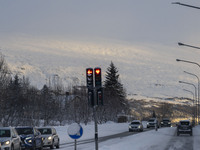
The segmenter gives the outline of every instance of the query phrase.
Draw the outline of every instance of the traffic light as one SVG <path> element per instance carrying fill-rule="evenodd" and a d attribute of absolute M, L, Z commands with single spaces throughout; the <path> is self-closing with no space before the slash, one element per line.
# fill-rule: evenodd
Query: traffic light
<path fill-rule="evenodd" d="M 94 94 L 93 89 L 88 89 L 88 105 L 92 106 L 96 105 L 94 103 Z"/>
<path fill-rule="evenodd" d="M 97 90 L 97 105 L 103 105 L 103 89 L 101 88 Z"/>
<path fill-rule="evenodd" d="M 86 71 L 86 77 L 87 87 L 91 89 L 93 88 L 93 68 L 87 68 Z"/>
<path fill-rule="evenodd" d="M 96 68 L 94 69 L 95 79 L 95 87 L 101 87 L 102 86 L 101 79 L 101 68 Z"/>

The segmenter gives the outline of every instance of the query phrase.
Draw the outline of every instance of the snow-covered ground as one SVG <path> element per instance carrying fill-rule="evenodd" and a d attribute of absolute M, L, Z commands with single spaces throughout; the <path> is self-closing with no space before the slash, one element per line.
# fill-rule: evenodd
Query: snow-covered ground
<path fill-rule="evenodd" d="M 176 136 L 175 135 L 176 128 L 175 127 L 167 128 L 161 128 L 157 130 L 159 131 L 152 130 L 136 134 L 121 138 L 117 138 L 103 142 L 99 142 L 99 150 L 165 150 L 167 146 L 168 148 L 169 146 L 169 150 L 174 150 L 181 147 L 184 143 L 183 139 L 187 140 L 187 138 L 191 138 L 189 139 L 193 141 L 193 150 L 197 150 L 200 149 L 200 126 L 196 126 L 193 130 L 193 136 L 191 137 L 187 135 L 182 135 L 178 137 Z M 111 122 L 106 124 L 98 125 L 98 133 L 99 137 L 115 134 L 122 132 L 128 131 L 128 123 L 113 123 Z M 90 124 L 88 125 L 82 125 L 84 132 L 83 131 L 83 136 L 79 139 L 77 141 L 94 138 L 94 124 Z M 56 127 L 58 133 L 61 139 L 61 143 L 69 142 L 73 142 L 74 140 L 69 137 L 67 133 L 68 126 L 64 126 L 62 127 Z M 91 144 L 77 145 L 77 149 L 82 150 L 95 150 L 95 143 L 89 143 Z M 173 144 L 174 145 L 169 145 L 170 141 L 174 138 L 177 138 Z M 68 150 L 72 150 L 75 148 L 73 147 L 69 147 L 71 148 L 67 148 Z M 61 149 L 66 149 L 61 146 Z"/>

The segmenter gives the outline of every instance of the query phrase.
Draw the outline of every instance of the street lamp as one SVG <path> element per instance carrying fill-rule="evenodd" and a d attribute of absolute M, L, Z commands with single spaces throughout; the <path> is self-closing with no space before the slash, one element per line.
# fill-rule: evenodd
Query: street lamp
<path fill-rule="evenodd" d="M 192 47 L 190 48 L 200 49 L 200 47 L 190 45 L 179 42 L 178 41 L 178 45 L 181 46 Z"/>
<path fill-rule="evenodd" d="M 172 4 L 176 4 L 188 7 L 195 8 L 196 9 L 200 9 L 200 7 L 190 5 L 178 2 L 172 2 Z"/>
<path fill-rule="evenodd" d="M 196 86 L 194 84 L 182 81 L 179 81 L 179 83 L 181 83 L 191 85 L 195 88 L 195 98 L 197 103 L 197 93 L 196 95 L 197 91 L 196 93 L 197 89 Z M 196 118 L 197 122 L 198 122 L 198 117 L 196 112 L 196 116 L 197 120 Z M 197 109 L 197 108 L 196 107 L 196 109 Z"/>
<path fill-rule="evenodd" d="M 195 96 L 193 92 L 189 90 L 183 89 L 183 90 L 192 94 L 193 96 L 193 101 L 192 99 L 193 103 L 193 107 L 194 106 Z"/>
<path fill-rule="evenodd" d="M 195 62 L 185 60 L 177 59 L 175 60 L 178 62 L 183 62 L 195 64 L 199 66 L 200 68 L 200 64 L 199 64 Z"/>
<path fill-rule="evenodd" d="M 185 60 L 177 59 L 175 60 L 178 62 L 184 62 L 194 64 L 198 66 L 200 69 L 200 64 L 199 64 L 195 62 Z M 198 95 L 197 108 L 198 119 L 199 121 L 199 97 Z M 199 90 L 198 88 L 198 92 L 199 94 Z"/>
<path fill-rule="evenodd" d="M 199 89 L 200 91 L 199 87 L 200 81 L 198 76 L 194 74 L 190 73 L 186 71 L 183 72 L 185 73 L 196 77 L 198 81 L 198 90 L 197 95 L 198 95 L 197 108 L 197 115 L 199 118 L 199 104 L 198 106 L 199 102 L 199 91 L 200 93 Z M 199 120 L 199 119 L 198 118 L 198 120 Z"/>

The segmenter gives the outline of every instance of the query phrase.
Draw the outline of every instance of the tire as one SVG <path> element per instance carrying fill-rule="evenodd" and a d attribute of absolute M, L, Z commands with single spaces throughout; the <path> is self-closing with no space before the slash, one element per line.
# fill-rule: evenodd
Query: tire
<path fill-rule="evenodd" d="M 59 140 L 56 146 L 56 149 L 59 149 L 60 147 Z"/>
<path fill-rule="evenodd" d="M 14 145 L 12 145 L 11 148 L 11 150 L 14 150 Z"/>
<path fill-rule="evenodd" d="M 178 131 L 177 134 L 178 137 L 180 135 Z"/>
<path fill-rule="evenodd" d="M 54 149 L 54 142 L 53 140 L 51 147 L 50 145 L 50 149 Z"/>

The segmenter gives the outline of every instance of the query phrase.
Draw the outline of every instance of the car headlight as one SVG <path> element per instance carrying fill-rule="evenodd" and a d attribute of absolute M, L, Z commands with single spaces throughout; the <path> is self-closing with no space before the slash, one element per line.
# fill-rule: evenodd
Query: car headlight
<path fill-rule="evenodd" d="M 32 143 L 32 137 L 28 137 L 25 139 L 28 143 Z"/>
<path fill-rule="evenodd" d="M 171 124 L 169 121 L 168 124 Z"/>
<path fill-rule="evenodd" d="M 50 136 L 49 135 L 48 140 L 51 140 L 53 138 Z"/>
<path fill-rule="evenodd" d="M 160 123 L 163 124 L 163 122 Z"/>
<path fill-rule="evenodd" d="M 3 145 L 9 145 L 10 143 L 9 139 L 8 141 L 3 142 L 2 146 Z"/>
<path fill-rule="evenodd" d="M 139 125 L 138 128 L 141 128 L 141 125 Z"/>

